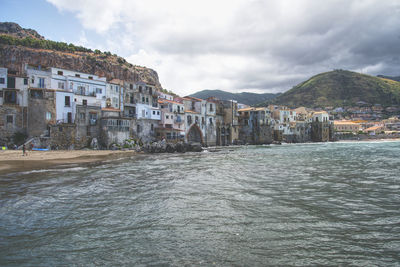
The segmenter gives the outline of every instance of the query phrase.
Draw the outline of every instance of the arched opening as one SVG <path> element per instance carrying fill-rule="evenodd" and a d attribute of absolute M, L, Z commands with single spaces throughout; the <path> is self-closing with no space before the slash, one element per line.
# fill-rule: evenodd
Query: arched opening
<path fill-rule="evenodd" d="M 193 125 L 189 130 L 187 136 L 187 140 L 188 142 L 192 142 L 203 143 L 201 130 L 199 128 L 197 125 Z"/>

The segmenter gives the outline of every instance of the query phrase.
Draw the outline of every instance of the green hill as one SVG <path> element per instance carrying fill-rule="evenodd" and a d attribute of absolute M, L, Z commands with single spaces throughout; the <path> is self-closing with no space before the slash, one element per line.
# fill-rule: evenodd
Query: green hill
<path fill-rule="evenodd" d="M 235 100 L 239 102 L 240 103 L 248 105 L 253 105 L 261 102 L 268 101 L 275 98 L 276 96 L 281 94 L 266 93 L 262 94 L 244 92 L 242 93 L 232 93 L 220 90 L 203 90 L 190 95 L 190 96 L 199 98 L 203 99 L 207 99 L 209 97 L 215 97 L 221 100 Z"/>
<path fill-rule="evenodd" d="M 304 106 L 308 107 L 345 106 L 355 105 L 357 102 L 362 101 L 371 104 L 380 104 L 384 106 L 396 105 L 400 105 L 400 82 L 388 79 L 342 70 L 337 70 L 329 72 L 322 73 L 315 76 L 306 81 L 299 84 L 288 91 L 282 94 L 273 101 L 274 103 L 293 107 Z"/>

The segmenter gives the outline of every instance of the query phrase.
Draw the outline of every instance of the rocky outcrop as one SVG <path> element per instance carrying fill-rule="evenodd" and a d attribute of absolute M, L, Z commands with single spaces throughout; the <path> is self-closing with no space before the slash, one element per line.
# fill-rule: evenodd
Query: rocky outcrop
<path fill-rule="evenodd" d="M 153 85 L 158 89 L 162 89 L 157 72 L 151 69 L 129 63 L 123 58 L 109 52 L 102 52 L 98 50 L 92 50 L 82 47 L 77 47 L 71 44 L 50 41 L 38 34 L 35 30 L 22 28 L 18 24 L 10 22 L 0 23 L 0 36 L 4 36 L 16 39 L 10 43 L 4 42 L 0 43 L 0 67 L 5 67 L 11 70 L 16 71 L 21 75 L 24 75 L 24 64 L 27 63 L 33 65 L 45 67 L 56 67 L 106 77 L 108 81 L 115 78 L 132 83 L 137 81 L 141 81 Z M 29 42 L 17 42 L 16 40 L 28 40 L 30 39 L 39 40 L 43 46 L 36 46 Z M 45 46 L 46 42 L 50 43 L 55 46 L 56 50 L 46 49 L 53 46 Z M 78 50 L 63 50 L 63 48 L 68 49 L 70 45 Z"/>
<path fill-rule="evenodd" d="M 154 85 L 156 88 L 161 89 L 157 72 L 151 69 L 144 67 L 132 65 L 126 62 L 118 63 L 118 56 L 110 56 L 103 54 L 98 55 L 90 52 L 65 52 L 31 48 L 20 46 L 0 44 L 0 66 L 8 68 L 17 71 L 22 74 L 24 73 L 24 63 L 52 67 L 62 68 L 80 72 L 93 74 L 105 77 L 109 80 L 116 78 L 130 82 L 141 81 Z"/>
<path fill-rule="evenodd" d="M 191 152 L 202 152 L 203 150 L 200 144 L 193 144 L 180 142 L 176 143 L 168 143 L 164 141 L 157 141 L 159 142 L 155 142 L 144 145 L 142 148 L 143 151 L 149 153 L 172 153 L 176 152 L 180 153 Z"/>
<path fill-rule="evenodd" d="M 28 37 L 37 39 L 44 40 L 45 38 L 32 29 L 27 29 L 23 28 L 19 25 L 17 23 L 11 22 L 4 22 L 0 23 L 0 34 L 5 34 L 17 37 L 22 38 Z"/>

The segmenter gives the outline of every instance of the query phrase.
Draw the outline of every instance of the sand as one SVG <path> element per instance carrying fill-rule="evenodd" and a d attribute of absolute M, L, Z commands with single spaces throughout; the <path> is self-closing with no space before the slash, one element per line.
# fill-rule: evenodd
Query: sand
<path fill-rule="evenodd" d="M 122 151 L 100 150 L 75 150 L 41 151 L 27 151 L 28 155 L 23 157 L 22 150 L 6 150 L 4 151 L 0 151 L 0 174 L 47 168 L 53 168 L 60 165 L 82 164 L 87 163 L 101 163 L 102 161 L 129 157 L 137 153 L 134 151 Z"/>

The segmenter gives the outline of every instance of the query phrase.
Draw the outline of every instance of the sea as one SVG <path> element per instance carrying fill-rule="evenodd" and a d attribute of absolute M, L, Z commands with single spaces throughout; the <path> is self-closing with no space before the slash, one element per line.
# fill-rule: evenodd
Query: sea
<path fill-rule="evenodd" d="M 124 159 L 96 164 L 61 166 L 56 168 L 15 173 L 0 176 L 0 266 L 303 266 L 400 266 L 400 141 L 377 142 L 348 142 L 218 147 L 200 153 L 168 154 L 140 154 Z"/>

